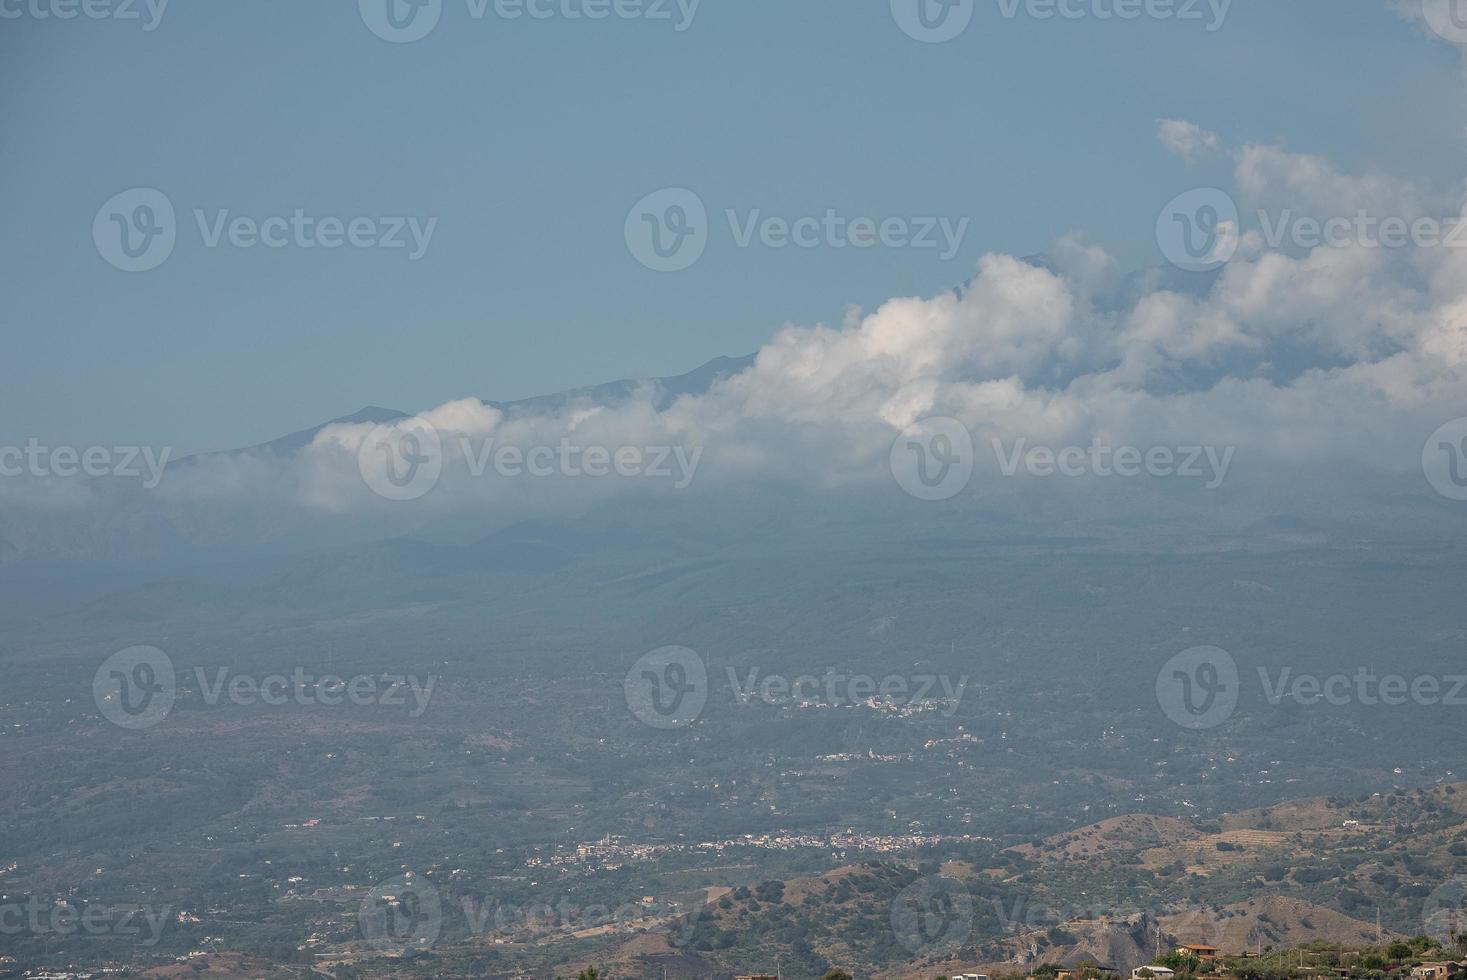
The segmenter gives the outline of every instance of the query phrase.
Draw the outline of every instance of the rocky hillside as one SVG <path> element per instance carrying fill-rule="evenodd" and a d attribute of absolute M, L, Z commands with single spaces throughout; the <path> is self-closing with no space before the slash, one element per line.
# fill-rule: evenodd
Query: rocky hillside
<path fill-rule="evenodd" d="M 1089 960 L 1124 970 L 1151 960 L 1157 947 L 1183 942 L 1206 943 L 1233 952 L 1279 949 L 1315 941 L 1357 946 L 1377 941 L 1376 911 L 1380 909 L 1382 938 L 1428 932 L 1431 909 L 1467 851 L 1467 791 L 1446 785 L 1432 790 L 1345 799 L 1312 798 L 1234 814 L 1210 823 L 1140 814 L 1112 818 L 1039 840 L 1008 845 L 986 862 L 953 860 L 916 866 L 901 862 L 875 862 L 730 892 L 707 904 L 679 936 L 639 936 L 605 951 L 605 961 L 639 973 L 654 965 L 685 966 L 689 973 L 785 968 L 790 972 L 818 973 L 825 963 L 898 980 L 969 972 L 1022 974 L 1044 963 L 1069 964 Z"/>

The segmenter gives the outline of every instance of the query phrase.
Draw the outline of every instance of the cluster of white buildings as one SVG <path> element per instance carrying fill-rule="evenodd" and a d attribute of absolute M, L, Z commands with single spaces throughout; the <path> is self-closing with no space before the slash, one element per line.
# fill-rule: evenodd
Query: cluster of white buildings
<path fill-rule="evenodd" d="M 530 856 L 525 863 L 531 867 L 566 865 L 596 861 L 612 865 L 649 859 L 666 854 L 703 851 L 717 854 L 729 849 L 750 848 L 777 850 L 817 849 L 885 853 L 903 852 L 923 847 L 956 842 L 990 841 L 991 838 L 972 835 L 939 835 L 913 834 L 893 835 L 871 834 L 849 830 L 832 834 L 798 834 L 783 832 L 744 835 L 726 839 L 693 843 L 654 844 L 631 842 L 610 835 L 595 843 L 578 843 L 573 850 L 546 856 Z"/>

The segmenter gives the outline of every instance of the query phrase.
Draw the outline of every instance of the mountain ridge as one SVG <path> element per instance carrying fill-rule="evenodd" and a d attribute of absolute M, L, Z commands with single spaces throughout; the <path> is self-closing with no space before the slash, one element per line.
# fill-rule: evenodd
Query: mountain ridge
<path fill-rule="evenodd" d="M 643 378 L 628 378 L 513 400 L 478 399 L 485 405 L 499 410 L 511 417 L 545 414 L 584 400 L 607 407 L 626 401 L 645 386 L 654 386 L 654 403 L 661 412 L 680 396 L 704 394 L 717 382 L 740 372 L 752 364 L 756 354 L 739 356 L 716 356 L 698 367 L 679 375 Z M 384 424 L 410 417 L 410 413 L 398 409 L 369 405 L 354 412 L 251 446 L 197 453 L 178 458 L 177 462 L 244 453 L 263 453 L 280 456 L 293 455 L 310 444 L 320 432 L 330 426 L 369 423 Z"/>

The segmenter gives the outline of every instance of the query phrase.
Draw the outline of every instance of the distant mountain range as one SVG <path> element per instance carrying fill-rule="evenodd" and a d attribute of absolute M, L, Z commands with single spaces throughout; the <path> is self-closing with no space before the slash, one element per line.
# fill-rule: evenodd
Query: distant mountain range
<path fill-rule="evenodd" d="M 551 414 L 577 402 L 612 407 L 629 399 L 639 390 L 650 387 L 656 392 L 654 403 L 659 410 L 667 408 L 680 396 L 704 394 L 718 381 L 742 372 L 754 362 L 755 354 L 740 357 L 718 356 L 692 371 L 676 376 L 653 378 L 624 379 L 521 399 L 505 401 L 483 398 L 482 402 L 511 416 Z M 357 411 L 258 445 L 225 452 L 261 452 L 284 456 L 293 455 L 311 443 L 322 430 L 331 425 L 370 423 L 382 424 L 409 417 L 410 413 L 398 409 L 375 406 L 367 406 Z"/>

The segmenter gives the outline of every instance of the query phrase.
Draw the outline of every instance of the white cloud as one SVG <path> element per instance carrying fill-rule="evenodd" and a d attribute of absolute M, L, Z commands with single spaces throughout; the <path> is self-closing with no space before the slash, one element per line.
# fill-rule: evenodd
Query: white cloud
<path fill-rule="evenodd" d="M 1343 175 L 1326 159 L 1313 155 L 1290 152 L 1275 146 L 1247 145 L 1237 153 L 1236 180 L 1242 203 L 1246 206 L 1276 211 L 1291 209 L 1298 213 L 1319 216 L 1351 216 L 1361 208 L 1378 217 L 1397 216 L 1410 219 L 1429 213 L 1429 204 L 1441 206 L 1446 202 L 1429 202 L 1425 193 L 1410 181 L 1383 174 Z"/>
<path fill-rule="evenodd" d="M 1157 135 L 1163 146 L 1169 151 L 1190 163 L 1219 152 L 1221 148 L 1221 140 L 1216 134 L 1205 130 L 1189 121 L 1164 119 L 1159 121 Z"/>

